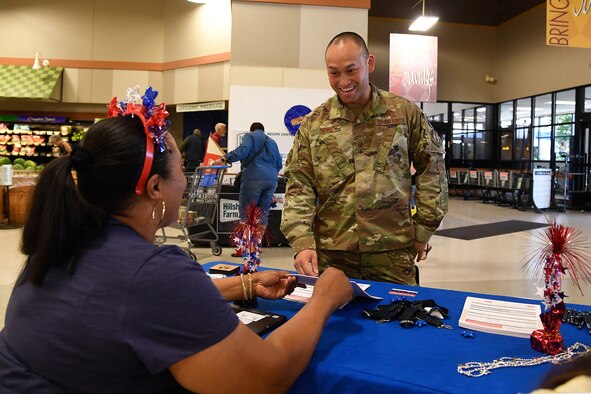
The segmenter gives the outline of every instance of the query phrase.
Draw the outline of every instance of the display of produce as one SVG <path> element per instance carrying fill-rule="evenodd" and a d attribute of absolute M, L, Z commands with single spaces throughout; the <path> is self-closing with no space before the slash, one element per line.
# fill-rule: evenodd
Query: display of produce
<path fill-rule="evenodd" d="M 4 156 L 0 156 L 0 165 L 12 165 L 13 170 L 19 170 L 40 172 L 44 168 L 44 164 L 38 164 L 32 160 L 27 160 L 24 158 L 15 158 L 12 162 L 10 157 Z"/>
<path fill-rule="evenodd" d="M 16 122 L 10 122 L 0 123 L 0 157 L 15 158 L 24 158 L 22 163 L 15 160 L 12 164 L 17 164 L 24 167 L 22 169 L 34 170 L 41 164 L 46 163 L 52 159 L 61 155 L 60 147 L 52 144 L 52 139 L 59 138 L 69 142 L 77 142 L 81 140 L 88 127 L 81 125 L 65 125 L 56 123 L 29 123 Z M 24 163 L 28 160 L 28 166 Z M 62 118 L 64 122 L 67 119 Z"/>

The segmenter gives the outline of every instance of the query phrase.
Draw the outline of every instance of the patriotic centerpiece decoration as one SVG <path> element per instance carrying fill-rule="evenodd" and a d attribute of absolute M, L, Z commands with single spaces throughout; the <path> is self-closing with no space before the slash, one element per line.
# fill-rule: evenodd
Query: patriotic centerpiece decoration
<path fill-rule="evenodd" d="M 582 295 L 581 280 L 591 283 L 591 257 L 585 252 L 589 246 L 587 241 L 581 232 L 573 228 L 558 224 L 553 220 L 545 230 L 542 238 L 543 246 L 540 250 L 532 253 L 528 259 L 537 272 L 542 272 L 545 284 L 543 291 L 543 311 L 540 316 L 544 329 L 534 331 L 530 337 L 530 343 L 534 350 L 552 355 L 558 354 L 563 350 L 564 344 L 560 331 L 560 327 L 565 310 L 564 300 L 565 296 L 562 287 L 563 276 L 568 272 Z"/>
<path fill-rule="evenodd" d="M 262 222 L 263 214 L 263 210 L 255 204 L 251 202 L 246 208 L 246 219 L 238 223 L 231 234 L 231 238 L 233 246 L 240 250 L 244 261 L 242 269 L 243 274 L 256 272 L 261 263 L 262 243 L 264 232 L 266 226 Z"/>

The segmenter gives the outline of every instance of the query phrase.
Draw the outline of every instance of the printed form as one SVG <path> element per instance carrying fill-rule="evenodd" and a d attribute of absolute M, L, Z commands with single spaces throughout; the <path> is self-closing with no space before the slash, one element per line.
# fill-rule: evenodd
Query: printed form
<path fill-rule="evenodd" d="M 462 312 L 459 322 L 460 327 L 466 328 L 489 333 L 513 336 L 525 338 L 529 338 L 532 332 L 539 329 L 544 329 L 540 319 L 541 309 L 540 305 L 495 300 L 472 297 L 467 297 Z"/>

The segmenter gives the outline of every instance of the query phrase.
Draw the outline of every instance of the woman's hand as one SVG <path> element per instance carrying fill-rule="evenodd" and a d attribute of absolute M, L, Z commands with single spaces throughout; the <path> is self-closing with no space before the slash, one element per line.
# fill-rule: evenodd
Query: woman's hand
<path fill-rule="evenodd" d="M 254 294 L 259 297 L 272 300 L 282 298 L 286 295 L 292 293 L 297 283 L 297 278 L 291 276 L 288 272 L 272 270 L 265 270 L 267 271 L 262 271 L 252 274 Z"/>

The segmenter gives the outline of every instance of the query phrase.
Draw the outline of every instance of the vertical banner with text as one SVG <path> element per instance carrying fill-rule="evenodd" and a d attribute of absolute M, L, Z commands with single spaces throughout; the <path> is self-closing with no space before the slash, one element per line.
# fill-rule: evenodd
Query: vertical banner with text
<path fill-rule="evenodd" d="M 390 92 L 415 102 L 437 102 L 437 83 L 438 37 L 430 36 L 403 34 L 390 34 L 390 55 L 389 88 Z"/>
<path fill-rule="evenodd" d="M 556 46 L 586 48 L 591 48 L 591 0 L 547 0 L 546 33 L 546 44 L 550 46 Z"/>

